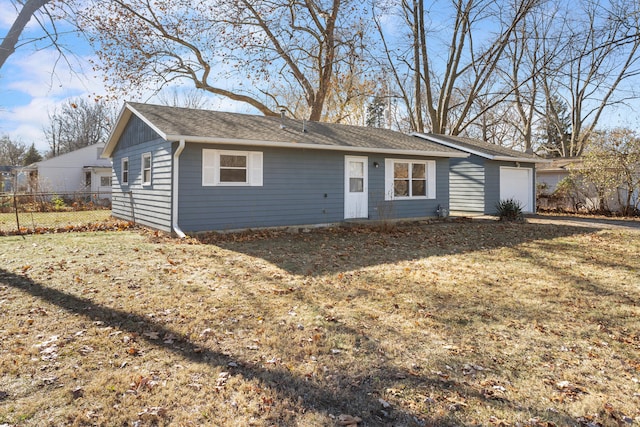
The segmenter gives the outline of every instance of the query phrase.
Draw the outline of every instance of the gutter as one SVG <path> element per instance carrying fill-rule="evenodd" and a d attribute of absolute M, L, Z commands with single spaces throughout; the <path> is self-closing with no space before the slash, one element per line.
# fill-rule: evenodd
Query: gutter
<path fill-rule="evenodd" d="M 551 163 L 551 160 L 544 159 L 540 158 L 531 158 L 523 157 L 521 158 L 505 156 L 495 156 L 490 160 L 503 161 L 515 162 L 528 163 L 533 163 L 546 164 Z"/>
<path fill-rule="evenodd" d="M 179 180 L 179 158 L 186 145 L 185 139 L 180 139 L 179 144 L 173 156 L 172 202 L 172 229 L 178 237 L 182 238 L 186 237 L 185 233 L 181 230 L 178 224 L 178 202 Z"/>

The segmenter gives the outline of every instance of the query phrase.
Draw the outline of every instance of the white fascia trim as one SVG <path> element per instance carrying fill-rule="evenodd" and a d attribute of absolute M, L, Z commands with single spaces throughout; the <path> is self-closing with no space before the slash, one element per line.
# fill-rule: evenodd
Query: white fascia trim
<path fill-rule="evenodd" d="M 112 128 L 106 143 L 100 156 L 100 158 L 110 158 L 115 144 L 116 139 L 120 137 L 128 120 L 124 120 L 125 116 L 128 115 L 130 116 L 131 112 L 127 108 L 126 103 L 120 112 L 116 121 L 115 120 L 116 125 Z"/>
<path fill-rule="evenodd" d="M 127 104 L 126 107 L 127 108 L 139 118 L 155 132 L 162 137 L 162 138 L 167 139 L 165 133 L 163 132 L 142 114 L 140 113 L 134 108 L 129 104 Z M 178 141 L 181 139 L 177 139 Z"/>
<path fill-rule="evenodd" d="M 450 148 L 461 150 L 490 160 L 501 161 L 536 163 L 550 163 L 551 161 L 546 159 L 530 158 L 523 157 L 521 158 L 509 156 L 496 156 L 485 153 L 449 142 L 433 136 L 414 132 L 411 135 L 425 139 L 435 141 Z"/>
<path fill-rule="evenodd" d="M 180 155 L 184 149 L 186 144 L 185 140 L 181 139 L 177 148 L 173 156 L 173 172 L 172 195 L 172 228 L 178 237 L 182 238 L 186 237 L 185 233 L 181 230 L 178 224 L 178 208 L 179 178 L 179 159 Z"/>
<path fill-rule="evenodd" d="M 495 156 L 492 160 L 501 161 L 517 162 L 526 163 L 551 163 L 551 160 L 532 158 L 520 158 L 505 156 Z"/>
<path fill-rule="evenodd" d="M 165 139 L 167 139 L 165 134 L 142 114 L 140 113 L 128 103 L 126 103 L 116 121 L 116 125 L 111 132 L 100 157 L 103 158 L 110 158 L 117 142 L 118 141 L 128 122 L 131 115 L 134 114 L 158 134 Z M 180 137 L 175 140 L 179 141 Z"/>
<path fill-rule="evenodd" d="M 475 150 L 460 146 L 456 144 L 441 139 L 433 136 L 415 132 L 410 134 L 410 135 L 418 137 L 424 139 L 436 142 L 445 146 L 459 150 L 482 157 L 488 159 L 493 160 L 494 156 Z"/>
<path fill-rule="evenodd" d="M 185 140 L 192 143 L 196 143 L 225 144 L 243 146 L 271 147 L 276 148 L 292 148 L 322 150 L 352 152 L 403 155 L 430 157 L 457 158 L 464 158 L 469 157 L 469 154 L 463 153 L 452 153 L 437 151 L 407 150 L 386 149 L 362 147 L 324 145 L 290 142 L 281 142 L 241 139 L 221 138 L 199 137 L 176 135 L 166 135 L 164 138 L 171 141 Z"/>

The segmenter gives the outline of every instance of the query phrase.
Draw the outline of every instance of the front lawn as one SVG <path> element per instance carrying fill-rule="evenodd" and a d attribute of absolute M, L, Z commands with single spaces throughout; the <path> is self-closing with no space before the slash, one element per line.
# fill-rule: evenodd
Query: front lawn
<path fill-rule="evenodd" d="M 263 232 L 174 240 L 152 232 L 130 231 L 0 237 L 0 425 L 182 425 L 331 426 L 359 422 L 359 426 L 426 426 L 491 425 L 514 426 L 610 426 L 640 424 L 640 231 L 610 230 L 538 224 L 506 224 L 492 221 L 406 225 L 387 232 L 361 228 L 321 230 L 296 233 Z"/>

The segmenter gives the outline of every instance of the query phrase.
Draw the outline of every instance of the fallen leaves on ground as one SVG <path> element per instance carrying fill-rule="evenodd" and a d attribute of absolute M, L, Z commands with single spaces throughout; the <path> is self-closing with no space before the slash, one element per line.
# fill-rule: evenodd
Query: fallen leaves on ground
<path fill-rule="evenodd" d="M 0 242 L 0 310 L 3 314 L 0 349 L 0 422 L 30 427 L 50 418 L 53 424 L 138 425 L 337 425 L 488 425 L 544 427 L 567 425 L 625 425 L 640 422 L 638 386 L 638 283 L 640 240 L 633 232 L 603 231 L 527 224 L 469 223 L 411 224 L 386 231 L 372 228 L 256 232 L 179 240 L 162 233 L 140 230 L 122 233 L 44 234 L 23 238 L 7 237 Z"/>

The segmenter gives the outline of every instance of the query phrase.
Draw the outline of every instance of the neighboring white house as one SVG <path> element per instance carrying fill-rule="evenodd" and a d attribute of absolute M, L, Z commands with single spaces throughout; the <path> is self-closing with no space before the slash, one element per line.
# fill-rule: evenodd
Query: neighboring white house
<path fill-rule="evenodd" d="M 580 172 L 583 167 L 583 158 L 558 158 L 547 164 L 538 167 L 536 177 L 538 192 L 538 199 L 541 208 L 560 208 L 570 210 L 577 210 L 581 208 L 589 210 L 599 210 L 600 202 L 594 185 L 583 182 L 580 178 Z M 622 211 L 629 190 L 624 187 L 619 187 L 609 192 L 606 202 L 606 208 L 612 211 Z M 579 186 L 570 189 L 569 193 L 559 197 L 554 197 L 554 193 L 562 180 L 571 176 L 574 171 L 574 180 Z M 640 196 L 636 189 L 631 196 L 631 205 L 638 206 Z"/>
<path fill-rule="evenodd" d="M 29 190 L 62 194 L 67 194 L 77 192 L 85 192 L 98 193 L 101 198 L 110 198 L 111 188 L 112 166 L 110 159 L 100 158 L 105 144 L 96 144 L 86 147 L 26 166 L 22 170 L 29 178 Z"/>
<path fill-rule="evenodd" d="M 545 194 L 552 194 L 556 189 L 559 182 L 570 176 L 571 168 L 580 168 L 582 164 L 582 158 L 557 158 L 548 163 L 538 166 L 536 173 L 536 183 L 539 189 L 539 191 Z"/>

